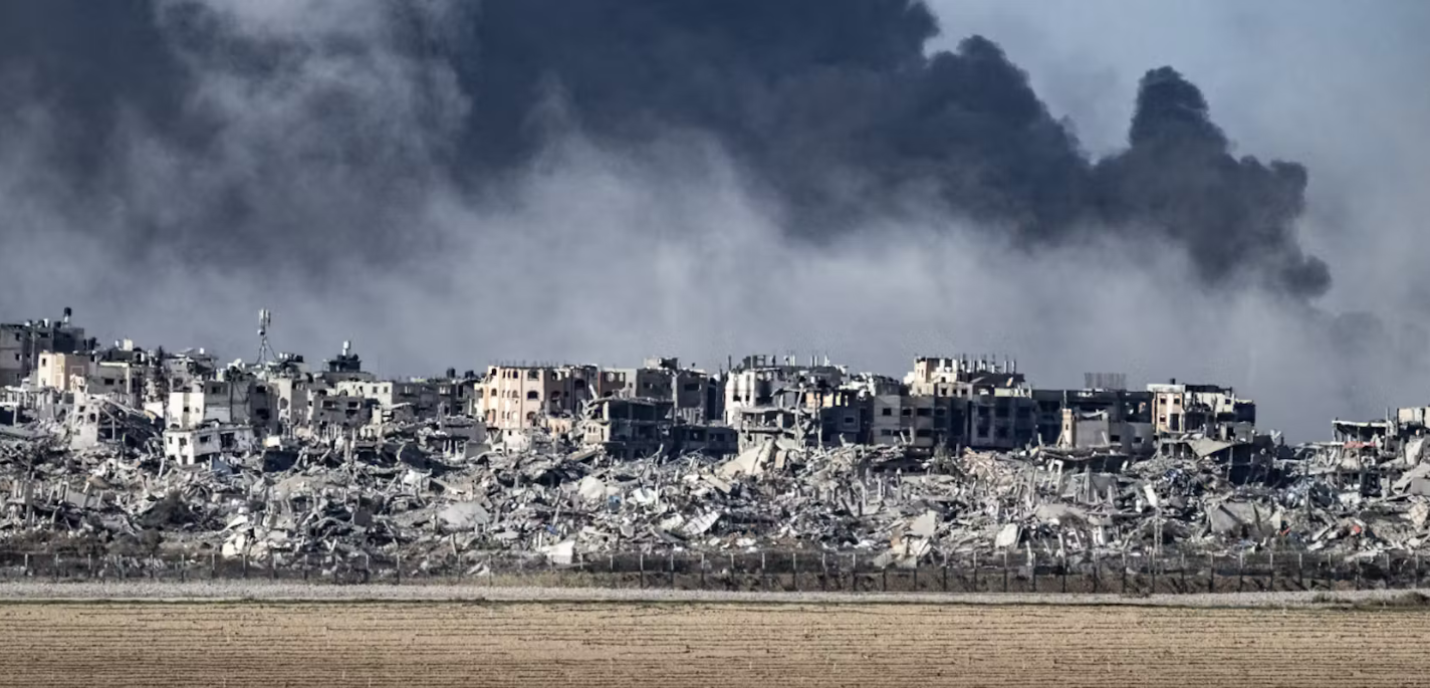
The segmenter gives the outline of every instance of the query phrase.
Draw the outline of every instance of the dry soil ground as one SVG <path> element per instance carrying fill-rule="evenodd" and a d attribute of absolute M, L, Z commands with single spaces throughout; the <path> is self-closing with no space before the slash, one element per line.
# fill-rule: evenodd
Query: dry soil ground
<path fill-rule="evenodd" d="M 933 686 L 937 685 L 1338 686 L 1430 686 L 1430 614 L 1420 609 L 1190 608 L 1159 606 L 754 603 L 750 602 L 298 602 L 13 601 L 0 604 L 0 685 L 171 686 L 679 686 Z"/>

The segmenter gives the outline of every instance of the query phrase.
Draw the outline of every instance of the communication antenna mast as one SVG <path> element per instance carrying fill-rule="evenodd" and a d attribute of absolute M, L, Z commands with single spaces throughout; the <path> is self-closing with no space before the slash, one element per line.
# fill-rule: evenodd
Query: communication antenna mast
<path fill-rule="evenodd" d="M 276 362 L 277 357 L 269 342 L 268 334 L 271 326 L 271 311 L 267 309 L 261 309 L 259 315 L 259 325 L 258 334 L 260 341 L 260 348 L 257 360 L 257 364 L 261 366 L 269 362 Z"/>

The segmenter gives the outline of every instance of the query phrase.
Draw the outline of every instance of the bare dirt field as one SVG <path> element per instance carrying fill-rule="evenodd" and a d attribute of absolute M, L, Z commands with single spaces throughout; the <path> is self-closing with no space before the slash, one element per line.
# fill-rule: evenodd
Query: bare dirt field
<path fill-rule="evenodd" d="M 1430 684 L 1423 639 L 1430 637 L 1430 614 L 1420 609 L 1208 608 L 1028 605 L 586 602 L 11 602 L 0 605 L 0 685 L 173 686 L 688 686 L 1132 685 L 1145 686 L 1408 686 Z"/>

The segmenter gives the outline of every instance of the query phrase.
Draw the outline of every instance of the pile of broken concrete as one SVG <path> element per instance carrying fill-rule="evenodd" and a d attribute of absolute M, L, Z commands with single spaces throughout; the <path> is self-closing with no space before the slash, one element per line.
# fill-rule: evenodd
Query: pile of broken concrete
<path fill-rule="evenodd" d="M 9 486 L 0 532 L 8 551 L 142 552 L 166 556 L 266 557 L 400 555 L 414 562 L 476 551 L 519 553 L 567 564 L 587 555 L 634 552 L 867 551 L 879 565 L 908 566 L 972 552 L 1015 551 L 1055 558 L 1094 552 L 1229 551 L 1276 547 L 1367 557 L 1388 550 L 1419 550 L 1430 538 L 1430 463 L 1420 463 L 1420 444 L 1345 468 L 1343 456 L 1322 446 L 1263 459 L 1265 470 L 1248 472 L 1196 453 L 1140 460 L 1047 449 L 1002 454 L 914 455 L 900 446 L 809 448 L 784 439 L 760 440 L 729 460 L 690 455 L 672 459 L 624 460 L 538 438 L 453 455 L 437 450 L 417 427 L 376 440 L 346 443 L 288 439 L 269 441 L 261 450 L 196 466 L 169 465 L 153 445 L 72 451 L 41 430 L 8 428 L 0 436 L 0 484 Z"/>

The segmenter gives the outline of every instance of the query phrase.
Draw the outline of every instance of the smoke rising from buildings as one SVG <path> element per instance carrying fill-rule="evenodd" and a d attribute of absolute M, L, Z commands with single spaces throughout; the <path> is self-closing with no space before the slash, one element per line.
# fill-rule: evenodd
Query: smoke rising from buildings
<path fill-rule="evenodd" d="M 1379 337 L 1308 305 L 1330 288 L 1330 272 L 1296 236 L 1313 175 L 1300 165 L 1245 158 L 1211 117 L 1218 105 L 1171 67 L 1144 73 L 1120 149 L 1099 157 L 1088 154 L 995 41 L 972 36 L 945 53 L 929 50 L 938 28 L 932 10 L 908 0 L 673 2 L 510 0 L 485 3 L 165 0 L 109 2 L 98 20 L 86 2 L 56 0 L 36 7 L 0 8 L 0 95 L 0 268 L 17 277 L 0 306 L 10 319 L 71 303 L 101 331 L 176 344 L 218 344 L 227 356 L 251 356 L 247 318 L 261 306 L 277 310 L 277 343 L 315 356 L 349 337 L 380 370 L 412 374 L 518 357 L 619 362 L 667 350 L 713 368 L 729 353 L 787 347 L 889 372 L 904 370 L 910 356 L 971 350 L 1016 353 L 1037 380 L 1075 386 L 1083 369 L 1127 370 L 1136 381 L 1172 375 L 1232 382 L 1261 400 L 1267 420 L 1305 436 L 1319 435 L 1328 415 L 1379 408 L 1382 399 L 1347 398 L 1344 377 L 1305 374 L 1367 351 L 1398 361 L 1384 340 L 1415 342 L 1414 335 Z M 1387 373 L 1374 363 L 1355 367 L 1355 376 Z"/>

